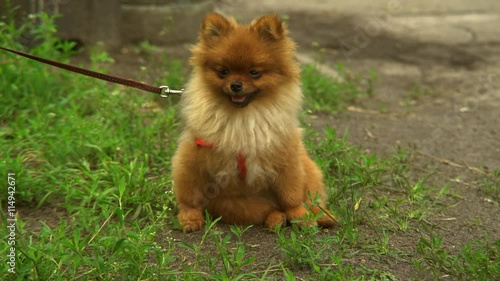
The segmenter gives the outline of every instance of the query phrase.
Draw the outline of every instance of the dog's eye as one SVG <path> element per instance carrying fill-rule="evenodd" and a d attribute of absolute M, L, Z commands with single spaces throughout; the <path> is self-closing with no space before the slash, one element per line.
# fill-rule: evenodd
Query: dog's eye
<path fill-rule="evenodd" d="M 229 70 L 225 69 L 221 69 L 217 71 L 218 76 L 222 79 L 223 78 L 227 77 L 229 74 Z"/>
<path fill-rule="evenodd" d="M 257 79 L 261 77 L 262 75 L 261 73 L 257 71 L 252 69 L 252 70 L 249 71 L 250 76 L 254 79 Z"/>

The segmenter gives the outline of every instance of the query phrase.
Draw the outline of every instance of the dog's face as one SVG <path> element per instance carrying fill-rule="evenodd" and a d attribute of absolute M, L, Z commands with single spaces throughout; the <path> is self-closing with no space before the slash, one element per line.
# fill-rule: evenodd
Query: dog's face
<path fill-rule="evenodd" d="M 233 106 L 238 107 L 244 107 L 250 103 L 259 93 L 261 89 L 265 89 L 266 81 L 272 74 L 268 71 L 266 71 L 267 68 L 261 64 L 252 63 L 253 67 L 248 67 L 244 65 L 233 64 L 228 62 L 217 63 L 210 65 L 208 71 L 210 76 L 210 84 L 221 90 L 222 93 L 226 96 Z"/>
<path fill-rule="evenodd" d="M 205 18 L 199 38 L 199 42 L 193 49 L 193 56 L 191 60 L 197 72 L 209 87 L 211 92 L 223 98 L 225 102 L 236 107 L 245 107 L 256 100 L 271 98 L 276 89 L 289 80 L 298 80 L 299 72 L 293 57 L 294 51 L 294 43 L 288 38 L 285 25 L 275 16 L 264 16 L 255 20 L 249 25 L 239 25 L 233 19 L 229 19 L 217 14 L 210 14 Z"/>

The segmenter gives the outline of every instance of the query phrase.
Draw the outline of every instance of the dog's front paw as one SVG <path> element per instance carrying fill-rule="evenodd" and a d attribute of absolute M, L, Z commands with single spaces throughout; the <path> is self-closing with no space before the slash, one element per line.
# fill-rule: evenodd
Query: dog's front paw
<path fill-rule="evenodd" d="M 178 216 L 178 219 L 183 231 L 186 233 L 188 233 L 199 230 L 204 226 L 205 222 L 202 211 L 201 209 L 197 209 L 191 208 L 193 209 L 181 209 Z"/>
<path fill-rule="evenodd" d="M 296 225 L 301 228 L 306 227 L 311 227 L 317 225 L 315 221 L 310 218 L 309 211 L 303 206 L 302 205 L 289 209 L 285 211 L 287 219 Z"/>
<path fill-rule="evenodd" d="M 285 214 L 282 212 L 276 210 L 274 211 L 273 211 L 269 214 L 264 223 L 264 226 L 272 230 L 273 230 L 281 226 L 285 226 L 286 224 L 287 219 Z"/>

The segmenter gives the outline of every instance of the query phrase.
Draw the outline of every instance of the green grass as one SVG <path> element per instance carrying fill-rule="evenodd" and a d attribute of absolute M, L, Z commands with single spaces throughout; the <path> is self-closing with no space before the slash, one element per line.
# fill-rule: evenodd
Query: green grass
<path fill-rule="evenodd" d="M 491 175 L 489 176 L 485 176 L 481 181 L 479 185 L 479 189 L 481 193 L 487 196 L 487 200 L 494 203 L 499 206 L 500 202 L 500 172 L 498 171 L 493 171 Z"/>
<path fill-rule="evenodd" d="M 108 84 L 0 52 L 0 153 L 1 159 L 0 174 L 6 184 L 8 173 L 15 173 L 16 183 L 15 204 L 18 211 L 16 241 L 16 272 L 6 277 L 16 280 L 395 280 L 394 274 L 381 267 L 365 266 L 354 261 L 396 259 L 413 265 L 415 270 L 430 271 L 436 276 L 444 273 L 467 279 L 485 280 L 498 278 L 500 241 L 487 239 L 472 241 L 453 254 L 444 250 L 442 238 L 430 230 L 414 243 L 418 253 L 408 253 L 391 246 L 391 237 L 427 225 L 428 216 L 441 210 L 440 202 L 450 195 L 447 186 L 435 186 L 427 183 L 428 176 L 412 181 L 410 165 L 412 154 L 402 149 L 389 158 L 368 154 L 351 145 L 331 127 L 319 132 L 307 127 L 306 145 L 324 173 L 330 196 L 327 207 L 342 220 L 338 228 L 326 231 L 315 227 L 302 229 L 291 227 L 278 229 L 273 233 L 258 227 L 222 227 L 209 217 L 205 230 L 197 234 L 185 235 L 178 232 L 170 172 L 170 162 L 179 132 L 175 97 L 164 107 L 155 106 L 155 96 Z M 29 51 L 37 55 L 65 62 L 71 58 L 71 44 L 58 41 L 54 36 L 56 28 L 51 17 L 42 14 L 34 16 L 40 23 L 15 27 L 9 18 L 0 23 L 0 45 L 22 50 L 20 39 L 27 32 L 41 43 Z M 303 84 L 309 110 L 338 111 L 364 94 L 354 79 L 341 83 L 319 75 L 312 66 L 305 66 Z M 158 76 L 159 81 L 177 87 L 183 84 L 183 70 L 180 63 L 164 58 L 165 68 L 171 70 Z M 92 69 L 106 71 L 113 59 L 97 45 L 91 52 Z M 258 243 L 248 243 L 248 237 L 257 233 L 271 240 L 272 246 L 265 248 Z M 0 227 L 0 252 L 7 253 L 10 247 L 6 242 L 9 234 L 6 227 Z M 484 181 L 483 191 L 492 196 L 498 196 L 498 182 Z M 7 191 L 0 193 L 3 226 L 7 224 Z M 144 43 L 137 48 L 146 52 L 153 47 Z M 7 273 L 8 263 L 2 263 L 0 270 Z M 171 231 L 184 238 L 178 242 Z"/>
<path fill-rule="evenodd" d="M 492 241 L 487 236 L 481 241 L 468 242 L 466 246 L 462 246 L 458 254 L 450 254 L 442 245 L 443 241 L 443 237 L 430 228 L 424 227 L 425 235 L 422 236 L 417 244 L 417 250 L 423 257 L 413 260 L 416 268 L 420 270 L 428 270 L 437 279 L 445 273 L 463 280 L 465 279 L 472 280 L 497 280 L 500 275 L 500 240 Z"/>
<path fill-rule="evenodd" d="M 344 80 L 340 84 L 336 79 L 322 75 L 319 71 L 317 65 L 305 65 L 302 70 L 302 85 L 304 92 L 307 97 L 306 109 L 313 111 L 322 111 L 330 114 L 344 110 L 346 106 L 353 103 L 362 97 L 370 94 L 372 90 L 371 86 L 366 89 L 362 89 L 360 86 L 362 78 L 357 77 L 353 77 L 347 74 L 342 65 L 337 65 L 337 70 L 339 74 L 339 79 Z M 372 84 L 375 78 L 372 74 L 366 81 L 370 85 Z"/>

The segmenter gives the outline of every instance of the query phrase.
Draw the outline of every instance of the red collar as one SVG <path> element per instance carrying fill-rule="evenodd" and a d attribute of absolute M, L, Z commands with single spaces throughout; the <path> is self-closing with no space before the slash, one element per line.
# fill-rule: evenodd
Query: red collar
<path fill-rule="evenodd" d="M 238 166 L 239 176 L 241 179 L 245 179 L 247 170 L 246 169 L 246 160 L 245 156 L 241 153 L 239 153 L 237 158 Z M 204 140 L 200 138 L 196 138 L 195 140 L 195 144 L 200 147 L 205 148 L 213 148 L 215 145 Z"/>

